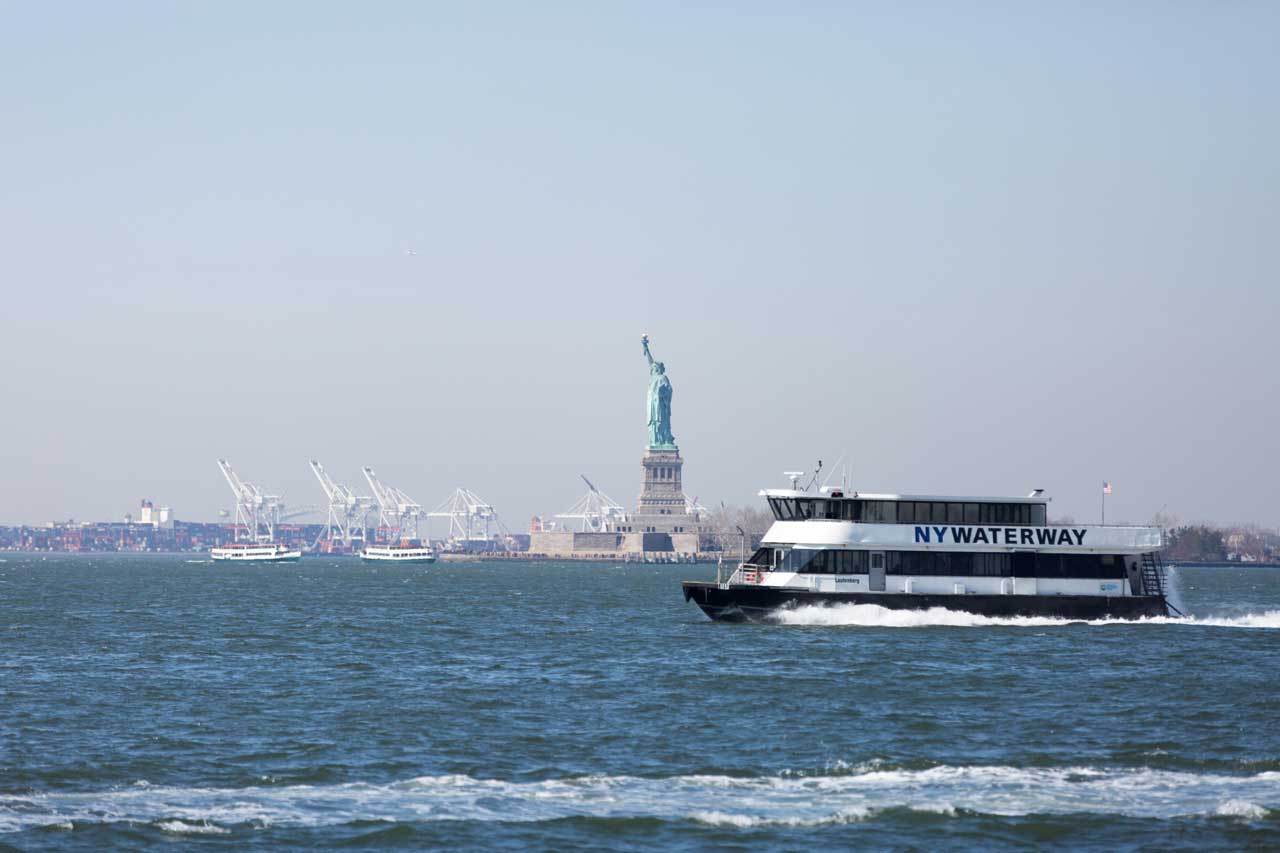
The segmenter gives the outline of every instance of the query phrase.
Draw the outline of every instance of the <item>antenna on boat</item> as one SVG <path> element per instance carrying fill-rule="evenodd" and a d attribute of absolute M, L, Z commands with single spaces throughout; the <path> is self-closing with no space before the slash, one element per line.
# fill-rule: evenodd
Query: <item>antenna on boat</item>
<path fill-rule="evenodd" d="M 847 451 L 844 451 L 833 466 L 826 478 L 824 479 L 820 488 L 820 491 L 825 490 L 830 480 L 835 474 L 837 470 L 843 461 Z"/>
<path fill-rule="evenodd" d="M 783 472 L 784 476 L 788 477 L 791 482 L 793 491 L 799 491 L 798 484 L 799 479 L 804 475 L 804 471 L 789 471 L 787 472 Z"/>
<path fill-rule="evenodd" d="M 823 466 L 822 460 L 819 459 L 815 470 L 811 479 L 803 491 L 807 491 L 815 484 Z"/>

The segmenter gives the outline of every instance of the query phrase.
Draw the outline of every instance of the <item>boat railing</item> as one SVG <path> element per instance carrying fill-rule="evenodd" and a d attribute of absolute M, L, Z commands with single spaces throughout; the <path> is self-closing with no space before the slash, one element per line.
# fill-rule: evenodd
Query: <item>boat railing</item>
<path fill-rule="evenodd" d="M 735 585 L 754 585 L 762 582 L 766 572 L 772 571 L 772 565 L 758 565 L 747 562 L 739 563 L 724 586 Z"/>

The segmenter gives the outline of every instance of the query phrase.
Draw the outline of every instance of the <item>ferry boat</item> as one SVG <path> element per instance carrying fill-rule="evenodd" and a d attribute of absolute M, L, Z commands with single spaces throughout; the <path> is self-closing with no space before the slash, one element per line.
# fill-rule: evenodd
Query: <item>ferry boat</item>
<path fill-rule="evenodd" d="M 365 560 L 415 564 L 434 563 L 436 559 L 436 555 L 431 547 L 425 545 L 403 544 L 384 546 L 366 545 L 361 554 L 361 558 Z"/>
<path fill-rule="evenodd" d="M 1047 498 L 1039 489 L 1026 498 L 869 494 L 826 488 L 819 493 L 782 489 L 762 491 L 775 519 L 758 548 L 725 582 L 683 582 L 684 600 L 693 601 L 714 621 L 766 621 L 779 608 L 809 605 L 873 604 L 892 609 L 926 609 L 938 607 L 991 616 L 1046 616 L 1073 620 L 1126 619 L 1181 614 L 1166 600 L 1167 580 L 1159 552 L 1163 546 L 1162 530 L 1152 527 L 1047 524 Z"/>
<path fill-rule="evenodd" d="M 301 550 L 277 543 L 236 543 L 212 548 L 209 553 L 212 561 L 257 562 L 293 562 L 301 559 Z"/>

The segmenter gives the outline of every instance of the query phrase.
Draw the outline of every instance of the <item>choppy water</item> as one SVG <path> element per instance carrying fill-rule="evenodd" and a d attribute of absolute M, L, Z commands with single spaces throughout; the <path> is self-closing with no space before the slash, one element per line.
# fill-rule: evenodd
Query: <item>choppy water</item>
<path fill-rule="evenodd" d="M 1242 567 L 1179 570 L 1179 591 L 1194 620 L 1075 624 L 1039 619 L 999 620 L 939 612 L 905 614 L 868 607 L 795 611 L 776 625 L 714 625 L 680 598 L 678 579 L 709 576 L 710 568 L 502 563 L 369 568 L 354 561 L 315 558 L 287 566 L 216 566 L 179 557 L 37 557 L 7 553 L 0 564 L 0 843 L 24 849 L 123 846 L 379 846 L 482 848 L 764 848 L 813 846 L 946 847 L 1236 848 L 1280 844 L 1280 571 Z"/>

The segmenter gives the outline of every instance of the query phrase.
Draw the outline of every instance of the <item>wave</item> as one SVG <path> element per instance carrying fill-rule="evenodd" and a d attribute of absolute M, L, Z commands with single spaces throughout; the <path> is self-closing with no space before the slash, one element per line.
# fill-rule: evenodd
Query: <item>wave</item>
<path fill-rule="evenodd" d="M 229 829 L 204 821 L 196 823 L 190 823 L 180 820 L 156 821 L 155 826 L 165 832 L 176 834 L 213 835 L 229 834 Z"/>
<path fill-rule="evenodd" d="M 855 772 L 812 776 L 791 774 L 748 778 L 713 775 L 689 775 L 661 778 L 598 775 L 532 782 L 512 782 L 461 775 L 429 776 L 385 784 L 360 783 L 209 788 L 138 785 L 91 793 L 50 792 L 0 796 L 0 831 L 9 832 L 52 826 L 122 823 L 146 824 L 180 834 L 222 834 L 232 827 L 323 826 L 373 821 L 390 822 L 470 821 L 537 822 L 569 818 L 656 819 L 735 827 L 771 826 L 812 826 L 869 820 L 887 811 L 927 812 L 941 816 L 982 814 L 1000 816 L 1095 814 L 1157 819 L 1192 817 L 1254 821 L 1280 819 L 1280 772 L 1269 771 L 1251 775 L 1202 774 L 1146 769 L 971 767 L 940 766 L 922 770 L 876 769 L 871 765 L 852 768 Z"/>
<path fill-rule="evenodd" d="M 182 562 L 189 564 L 210 564 L 214 561 L 210 559 L 187 559 Z"/>
<path fill-rule="evenodd" d="M 1170 625 L 1268 629 L 1280 629 L 1280 610 L 1234 616 L 1151 617 L 1132 620 L 1106 619 L 1085 621 L 1051 617 L 993 617 L 936 607 L 923 610 L 895 610 L 872 604 L 839 604 L 830 606 L 808 605 L 794 608 L 781 608 L 772 615 L 774 621 L 787 625 L 822 626 L 906 627 L 942 626 L 951 627 L 1050 627 L 1072 625 Z"/>

